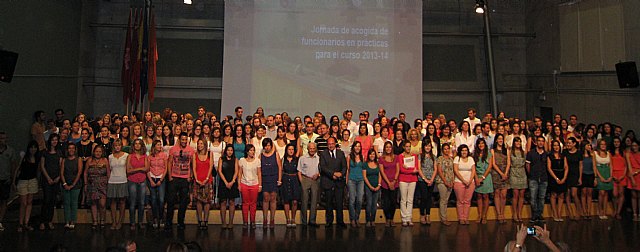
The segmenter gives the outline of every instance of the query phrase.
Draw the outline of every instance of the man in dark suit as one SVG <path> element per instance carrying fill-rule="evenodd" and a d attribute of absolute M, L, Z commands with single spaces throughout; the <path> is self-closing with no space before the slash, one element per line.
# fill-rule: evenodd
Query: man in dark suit
<path fill-rule="evenodd" d="M 319 153 L 320 159 L 319 165 L 321 176 L 321 186 L 325 196 L 326 206 L 326 227 L 331 227 L 334 216 L 333 210 L 336 209 L 336 222 L 339 227 L 344 228 L 346 227 L 343 216 L 343 199 L 345 184 L 345 178 L 347 170 L 346 158 L 344 154 L 341 150 L 336 149 L 336 140 L 334 137 L 330 137 L 327 141 L 327 150 Z"/>

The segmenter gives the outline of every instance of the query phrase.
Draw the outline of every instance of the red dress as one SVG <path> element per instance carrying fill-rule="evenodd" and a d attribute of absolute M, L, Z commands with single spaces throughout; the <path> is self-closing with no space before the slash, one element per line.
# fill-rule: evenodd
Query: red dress
<path fill-rule="evenodd" d="M 200 185 L 197 181 L 204 181 L 206 178 L 209 171 L 211 159 L 209 153 L 207 153 L 207 158 L 205 161 L 201 161 L 197 154 L 196 157 L 196 170 L 197 176 L 195 181 L 194 179 L 194 183 L 193 190 L 194 198 L 199 201 L 204 203 L 208 203 L 212 201 L 213 197 L 212 178 L 212 174 L 204 185 Z"/>
<path fill-rule="evenodd" d="M 640 152 L 636 153 L 630 153 L 630 158 L 629 156 L 631 167 L 631 173 L 633 174 L 640 171 Z M 629 187 L 627 188 L 634 190 L 640 190 L 640 174 L 635 174 L 632 178 L 635 182 L 635 188 L 630 181 L 627 185 Z"/>
<path fill-rule="evenodd" d="M 612 176 L 616 177 L 617 178 L 624 176 L 622 180 L 618 182 L 614 182 L 615 185 L 619 185 L 626 186 L 627 184 L 627 178 L 625 173 L 626 167 L 626 159 L 624 155 L 621 155 L 617 153 L 615 155 L 611 155 Z"/>

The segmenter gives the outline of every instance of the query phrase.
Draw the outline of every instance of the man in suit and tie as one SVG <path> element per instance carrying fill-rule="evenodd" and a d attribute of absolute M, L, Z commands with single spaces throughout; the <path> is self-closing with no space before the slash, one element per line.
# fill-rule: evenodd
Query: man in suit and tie
<path fill-rule="evenodd" d="M 343 199 L 345 184 L 345 178 L 347 170 L 346 158 L 343 151 L 336 149 L 336 140 L 334 137 L 330 137 L 327 141 L 327 150 L 319 153 L 320 159 L 319 165 L 321 176 L 321 186 L 325 196 L 326 206 L 326 227 L 331 227 L 334 217 L 333 211 L 335 208 L 336 214 L 336 222 L 339 227 L 344 228 L 346 227 L 343 216 Z"/>

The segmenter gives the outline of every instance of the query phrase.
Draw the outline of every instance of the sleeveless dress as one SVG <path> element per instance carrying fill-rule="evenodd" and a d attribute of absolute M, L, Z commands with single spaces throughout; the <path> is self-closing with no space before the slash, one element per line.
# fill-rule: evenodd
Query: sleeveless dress
<path fill-rule="evenodd" d="M 506 172 L 507 158 L 506 154 L 504 154 L 501 152 L 496 150 L 494 155 L 495 162 L 497 167 L 493 167 L 492 171 L 491 172 L 494 179 L 492 180 L 494 189 L 508 189 L 509 187 L 509 179 L 503 181 L 502 182 L 500 174 L 494 169 L 499 169 L 502 173 Z"/>
<path fill-rule="evenodd" d="M 87 193 L 87 204 L 91 205 L 96 204 L 98 200 L 106 198 L 107 194 L 107 187 L 108 183 L 107 170 L 106 163 L 93 163 L 87 167 L 87 183 L 86 187 Z"/>
<path fill-rule="evenodd" d="M 235 156 L 238 160 L 242 158 L 244 158 L 245 153 L 244 155 L 246 144 L 244 143 L 238 143 L 235 141 L 234 140 L 233 147 Z"/>
<path fill-rule="evenodd" d="M 576 153 L 571 153 L 567 150 L 566 149 L 563 153 L 563 155 L 567 161 L 569 171 L 568 172 L 566 183 L 568 187 L 578 187 L 578 181 L 580 176 L 580 172 L 579 167 L 580 163 L 583 159 L 583 154 L 579 151 L 574 152 Z"/>
<path fill-rule="evenodd" d="M 596 153 L 594 157 L 596 163 L 596 167 L 600 176 L 606 180 L 607 179 L 611 177 L 610 165 L 611 161 L 609 152 L 605 153 L 607 154 L 605 158 L 600 157 L 600 155 Z M 598 183 L 596 187 L 599 190 L 605 190 L 605 191 L 614 189 L 613 188 L 613 183 L 611 182 L 605 182 L 601 181 L 598 177 Z"/>
<path fill-rule="evenodd" d="M 633 174 L 639 171 L 640 171 L 640 152 L 638 153 L 630 153 L 631 173 Z M 636 186 L 634 187 L 630 181 L 627 184 L 628 188 L 634 190 L 640 190 L 640 174 L 634 174 L 632 178 L 635 182 Z"/>
<path fill-rule="evenodd" d="M 615 182 L 614 180 L 614 184 L 619 185 L 626 186 L 627 184 L 627 176 L 624 174 L 627 163 L 626 164 L 626 159 L 624 155 L 620 155 L 616 154 L 617 155 L 611 155 L 611 159 L 612 175 L 613 176 L 617 178 L 623 176 L 624 176 L 620 182 Z"/>
<path fill-rule="evenodd" d="M 239 197 L 238 185 L 237 181 L 233 184 L 231 188 L 228 188 L 223 184 L 221 179 L 221 184 L 218 188 L 218 198 L 221 200 L 234 199 Z M 235 171 L 235 166 L 236 158 L 232 158 L 230 161 L 223 157 L 221 172 L 229 183 L 233 178 Z"/>
<path fill-rule="evenodd" d="M 195 199 L 203 203 L 208 203 L 212 201 L 213 197 L 212 176 L 209 176 L 209 180 L 203 185 L 198 184 L 195 179 L 193 182 L 193 195 Z M 201 161 L 197 154 L 196 157 L 196 164 L 197 180 L 201 181 L 206 180 L 209 167 L 211 163 L 211 158 L 208 152 L 207 157 L 205 161 Z"/>
<path fill-rule="evenodd" d="M 551 161 L 551 169 L 554 175 L 561 180 L 564 178 L 564 157 L 561 156 L 561 158 L 557 159 L 553 156 L 554 155 L 550 153 L 549 158 Z M 567 182 L 566 180 L 564 184 L 558 184 L 554 177 L 550 175 L 548 188 L 550 192 L 557 193 L 565 193 L 567 190 Z"/>
<path fill-rule="evenodd" d="M 584 157 L 583 155 L 583 163 L 582 182 L 581 187 L 588 188 L 594 188 L 594 181 L 595 177 L 593 169 L 593 157 Z"/>
<path fill-rule="evenodd" d="M 281 189 L 281 197 L 283 201 L 288 203 L 293 200 L 301 200 L 301 186 L 297 176 L 298 170 L 297 172 L 298 159 L 294 157 L 291 161 L 284 158 L 282 162 L 283 168 L 283 174 L 282 178 L 283 182 Z"/>
<path fill-rule="evenodd" d="M 492 193 L 494 192 L 493 187 L 492 175 L 491 172 L 490 172 L 483 181 L 480 186 L 476 187 L 475 192 L 485 194 Z M 487 169 L 492 156 L 491 152 L 488 152 L 488 156 L 487 156 L 486 160 L 483 161 L 482 159 L 476 160 L 476 170 L 478 177 L 482 177 Z"/>
<path fill-rule="evenodd" d="M 276 192 L 278 188 L 277 184 L 278 176 L 278 167 L 276 157 L 277 153 L 274 152 L 271 156 L 268 157 L 263 154 L 261 156 L 261 163 L 262 185 L 262 192 Z"/>
<path fill-rule="evenodd" d="M 510 171 L 509 178 L 510 189 L 526 189 L 528 184 L 527 177 L 525 169 L 525 159 L 524 155 L 511 155 L 511 167 Z"/>

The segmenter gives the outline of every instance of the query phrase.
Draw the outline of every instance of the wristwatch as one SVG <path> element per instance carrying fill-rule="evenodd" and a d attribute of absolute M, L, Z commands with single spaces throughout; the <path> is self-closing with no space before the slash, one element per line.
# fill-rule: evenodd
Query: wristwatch
<path fill-rule="evenodd" d="M 483 179 L 487 179 L 486 178 L 483 174 L 481 178 Z"/>
<path fill-rule="evenodd" d="M 523 246 L 517 243 L 515 244 L 515 248 L 523 249 L 522 248 Z"/>

